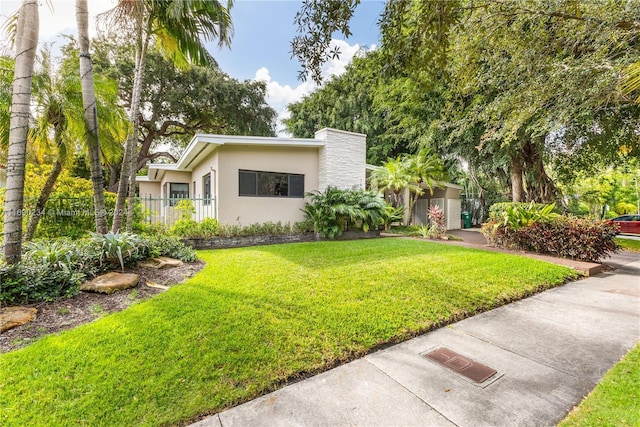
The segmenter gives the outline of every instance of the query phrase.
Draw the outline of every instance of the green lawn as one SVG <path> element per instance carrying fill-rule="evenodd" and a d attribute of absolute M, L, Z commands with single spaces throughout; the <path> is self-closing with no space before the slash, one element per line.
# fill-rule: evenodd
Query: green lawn
<path fill-rule="evenodd" d="M 59 335 L 47 337 L 23 349 L 0 355 L 0 425 L 91 425 L 120 426 L 173 424 L 190 420 L 199 414 L 212 413 L 277 388 L 288 380 L 318 372 L 364 354 L 382 344 L 400 341 L 441 325 L 561 283 L 576 276 L 574 270 L 522 257 L 409 239 L 378 239 L 346 242 L 321 242 L 199 252 L 208 265 L 195 277 L 150 300 Z"/>
<path fill-rule="evenodd" d="M 560 423 L 558 427 L 591 426 L 640 426 L 640 345 L 638 345 L 606 374 L 589 396 Z"/>
<path fill-rule="evenodd" d="M 615 240 L 616 244 L 622 248 L 622 250 L 630 251 L 635 252 L 640 252 L 640 240 L 635 240 L 623 238 L 615 238 Z"/>

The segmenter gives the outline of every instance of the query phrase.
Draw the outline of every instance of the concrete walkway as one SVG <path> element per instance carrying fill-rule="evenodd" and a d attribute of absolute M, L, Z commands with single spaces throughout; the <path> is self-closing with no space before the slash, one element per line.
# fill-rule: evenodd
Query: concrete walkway
<path fill-rule="evenodd" d="M 640 338 L 640 254 L 630 256 L 615 258 L 619 269 L 568 284 L 467 319 L 365 357 L 202 420 L 192 426 L 482 426 L 542 426 L 555 425 L 594 388 L 601 378 Z M 481 384 L 477 384 L 458 373 L 425 357 L 426 353 L 443 346 L 459 354 L 496 370 L 496 374 Z"/>

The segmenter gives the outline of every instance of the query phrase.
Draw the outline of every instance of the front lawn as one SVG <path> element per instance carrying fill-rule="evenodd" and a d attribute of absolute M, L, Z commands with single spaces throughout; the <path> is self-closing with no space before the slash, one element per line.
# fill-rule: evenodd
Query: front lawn
<path fill-rule="evenodd" d="M 629 239 L 625 238 L 621 238 L 617 237 L 619 238 L 615 238 L 615 241 L 618 246 L 623 250 L 635 252 L 640 252 L 640 240 Z"/>
<path fill-rule="evenodd" d="M 580 405 L 569 414 L 567 418 L 560 423 L 558 427 L 591 426 L 640 426 L 640 345 L 638 345 L 607 373 L 596 387 Z"/>
<path fill-rule="evenodd" d="M 562 283 L 576 276 L 574 270 L 522 257 L 416 240 L 378 239 L 346 242 L 321 242 L 199 252 L 208 265 L 195 277 L 146 302 L 59 335 L 47 337 L 26 348 L 0 355 L 0 424 L 20 426 L 115 425 L 168 425 L 191 420 L 201 414 L 212 413 L 271 391 L 289 380 L 321 371 L 364 354 L 382 344 L 403 340 L 443 324 Z"/>

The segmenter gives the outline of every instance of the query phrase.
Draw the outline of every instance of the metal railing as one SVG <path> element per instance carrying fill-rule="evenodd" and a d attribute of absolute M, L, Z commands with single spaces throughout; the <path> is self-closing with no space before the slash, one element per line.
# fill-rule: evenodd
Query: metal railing
<path fill-rule="evenodd" d="M 216 200 L 213 198 L 165 198 L 145 196 L 136 199 L 142 208 L 143 221 L 150 223 L 161 223 L 171 225 L 180 219 L 187 218 L 199 222 L 206 218 L 216 218 Z"/>

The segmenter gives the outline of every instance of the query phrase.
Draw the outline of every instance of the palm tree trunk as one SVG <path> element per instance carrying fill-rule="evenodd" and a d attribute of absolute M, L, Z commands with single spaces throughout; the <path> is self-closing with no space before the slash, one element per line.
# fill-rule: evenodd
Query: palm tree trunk
<path fill-rule="evenodd" d="M 132 132 L 126 144 L 120 176 L 112 229 L 115 232 L 119 231 L 122 227 L 124 208 L 127 195 L 129 196 L 128 218 L 126 224 L 126 230 L 130 232 L 132 223 L 131 222 L 133 207 L 133 199 L 135 195 L 135 176 L 138 170 L 135 170 L 134 163 L 136 159 L 139 119 L 139 109 L 142 86 L 142 78 L 144 70 L 146 52 L 149 41 L 149 36 L 145 35 L 144 40 L 140 39 L 136 49 L 136 67 L 132 92 L 130 115 L 130 120 L 132 124 Z"/>
<path fill-rule="evenodd" d="M 95 224 L 97 234 L 105 234 L 107 230 L 107 217 L 104 194 L 104 186 L 102 169 L 97 115 L 92 63 L 89 51 L 88 18 L 87 0 L 76 0 L 76 13 L 80 53 L 80 71 L 84 112 L 84 118 L 87 135 L 87 143 L 90 161 L 91 179 L 93 191 Z"/>
<path fill-rule="evenodd" d="M 54 164 L 52 169 L 42 189 L 32 215 L 29 220 L 24 236 L 24 241 L 29 241 L 33 238 L 43 212 L 53 190 L 55 184 L 62 170 L 63 162 L 61 159 L 57 159 Z"/>
<path fill-rule="evenodd" d="M 7 263 L 12 264 L 19 262 L 21 258 L 22 228 L 22 212 L 24 204 L 24 188 L 27 135 L 30 113 L 30 101 L 33 70 L 38 41 L 39 22 L 38 5 L 36 0 L 24 0 L 20 10 L 17 24 L 15 69 L 10 120 L 9 144 L 7 170 L 4 228 L 4 239 L 3 252 Z"/>

